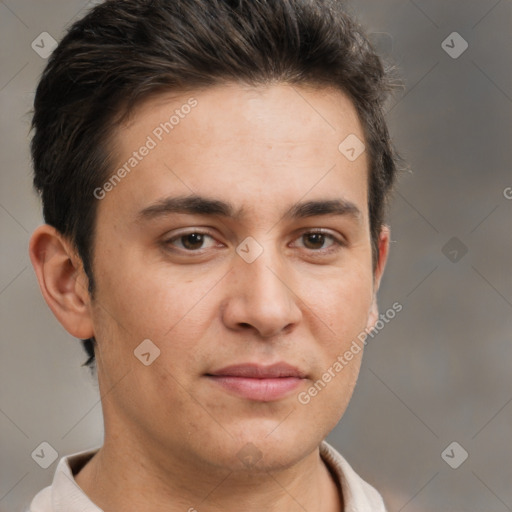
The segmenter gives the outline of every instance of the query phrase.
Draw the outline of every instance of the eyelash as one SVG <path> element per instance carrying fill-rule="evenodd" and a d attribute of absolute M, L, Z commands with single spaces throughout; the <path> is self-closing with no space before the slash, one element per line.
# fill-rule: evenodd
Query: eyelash
<path fill-rule="evenodd" d="M 300 239 L 304 236 L 318 234 L 323 235 L 326 239 L 330 239 L 333 243 L 326 249 L 321 249 L 317 250 L 304 248 L 313 254 L 318 255 L 327 255 L 336 252 L 347 245 L 345 241 L 337 238 L 335 235 L 322 229 L 313 229 L 301 233 L 295 240 Z M 172 246 L 172 243 L 185 237 L 194 234 L 211 237 L 210 238 L 214 239 L 213 235 L 205 231 L 198 230 L 194 230 L 185 233 L 181 233 L 171 238 L 165 240 L 163 243 L 165 247 Z M 191 249 L 174 248 L 175 251 L 190 254 L 202 255 L 206 249 L 190 250 Z"/>

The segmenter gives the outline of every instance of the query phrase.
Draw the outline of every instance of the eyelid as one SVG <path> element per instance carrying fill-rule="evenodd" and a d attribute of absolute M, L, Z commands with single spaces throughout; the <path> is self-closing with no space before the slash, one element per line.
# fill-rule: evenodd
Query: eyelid
<path fill-rule="evenodd" d="M 342 247 L 346 247 L 348 244 L 347 240 L 341 235 L 338 236 L 330 230 L 323 228 L 303 228 L 295 234 L 293 241 L 295 241 L 307 234 L 321 234 L 331 239 L 333 243 L 329 248 L 316 250 L 304 248 L 306 250 L 318 254 L 333 252 Z M 165 246 L 171 246 L 178 252 L 193 254 L 201 254 L 211 248 L 192 250 L 183 249 L 173 246 L 172 242 L 178 240 L 182 237 L 191 234 L 199 234 L 204 236 L 208 236 L 217 242 L 217 244 L 224 244 L 218 241 L 215 235 L 205 228 L 195 228 L 185 228 L 169 237 L 169 236 L 164 237 L 163 244 Z"/>
<path fill-rule="evenodd" d="M 321 234 L 332 239 L 337 245 L 344 247 L 348 245 L 348 243 L 345 237 L 341 235 L 337 235 L 330 230 L 323 228 L 307 228 L 301 230 L 294 240 L 296 240 L 307 234 Z M 313 252 L 322 252 L 320 250 Z"/>
<path fill-rule="evenodd" d="M 204 228 L 184 228 L 183 231 L 176 232 L 171 236 L 166 235 L 163 239 L 162 244 L 166 247 L 171 246 L 175 250 L 179 252 L 185 253 L 196 254 L 200 254 L 210 248 L 204 249 L 192 250 L 182 249 L 178 247 L 173 246 L 172 243 L 178 240 L 182 237 L 192 234 L 199 234 L 204 236 L 208 236 L 218 243 L 215 245 L 221 244 L 213 234 Z"/>

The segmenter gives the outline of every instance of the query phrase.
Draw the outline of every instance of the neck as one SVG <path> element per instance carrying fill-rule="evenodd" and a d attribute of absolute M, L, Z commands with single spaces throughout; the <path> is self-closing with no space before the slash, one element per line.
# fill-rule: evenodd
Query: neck
<path fill-rule="evenodd" d="M 201 512 L 237 512 L 242 508 L 247 512 L 258 512 L 262 510 L 273 512 L 285 510 L 289 512 L 312 510 L 320 512 L 343 512 L 342 497 L 332 476 L 320 456 L 318 449 L 292 467 L 276 471 L 232 471 L 188 463 L 186 458 L 177 458 L 170 454 L 163 457 L 160 451 L 155 457 L 150 451 L 135 447 L 128 449 L 126 443 L 119 447 L 107 442 L 75 477 L 76 482 L 93 502 L 105 512 L 137 512 L 142 509 L 146 512 L 172 512 L 176 511 Z"/>

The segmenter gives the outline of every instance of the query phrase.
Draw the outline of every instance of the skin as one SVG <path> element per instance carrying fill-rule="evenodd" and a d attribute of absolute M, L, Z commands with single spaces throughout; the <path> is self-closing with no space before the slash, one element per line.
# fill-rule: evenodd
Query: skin
<path fill-rule="evenodd" d="M 233 83 L 185 94 L 161 95 L 140 105 L 128 122 L 117 129 L 114 140 L 119 167 L 144 143 L 155 127 L 193 96 L 199 104 L 98 204 L 93 267 L 97 288 L 93 301 L 87 292 L 87 279 L 72 245 L 49 225 L 40 226 L 31 237 L 30 254 L 44 297 L 59 321 L 72 336 L 83 339 L 95 336 L 99 344 L 96 356 L 105 427 L 105 444 L 75 479 L 93 502 L 107 512 L 196 510 L 206 512 L 244 510 L 248 511 L 343 511 L 343 499 L 319 454 L 319 444 L 340 420 L 350 400 L 359 372 L 362 350 L 305 406 L 296 397 L 319 379 L 365 328 L 370 328 L 378 318 L 376 295 L 388 253 L 389 230 L 382 227 L 377 268 L 373 272 L 367 200 L 367 153 L 350 162 L 337 148 L 350 133 L 363 140 L 363 131 L 352 102 L 341 91 L 276 84 L 251 88 Z M 227 392 L 204 374 L 232 364 L 251 362 L 267 365 L 283 360 L 307 373 L 297 389 L 279 400 L 255 401 Z M 227 202 L 244 212 L 237 218 L 174 212 L 141 221 L 137 213 L 165 197 L 194 195 Z M 329 214 L 295 219 L 282 215 L 297 202 L 339 199 L 354 204 L 360 214 Z M 134 356 L 134 350 L 147 338 L 160 349 L 160 356 L 147 367 Z M 246 263 L 235 250 L 250 235 L 264 250 L 253 263 Z M 251 442 L 260 457 L 253 466 L 246 465 L 238 454 Z M 178 234 L 207 233 L 197 249 Z M 315 229 L 326 230 L 324 241 L 306 234 Z"/>

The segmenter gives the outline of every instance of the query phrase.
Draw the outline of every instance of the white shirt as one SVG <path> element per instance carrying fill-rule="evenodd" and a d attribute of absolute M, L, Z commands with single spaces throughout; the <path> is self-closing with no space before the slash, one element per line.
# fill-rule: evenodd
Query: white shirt
<path fill-rule="evenodd" d="M 80 470 L 99 449 L 93 449 L 64 457 L 60 460 L 56 469 L 52 485 L 43 489 L 35 496 L 26 512 L 104 512 L 94 504 L 77 484 L 73 476 Z M 360 478 L 348 463 L 331 445 L 324 441 L 320 444 L 320 453 L 321 457 L 333 475 L 339 488 L 341 488 L 344 501 L 344 512 L 386 512 L 382 497 L 373 487 Z"/>

